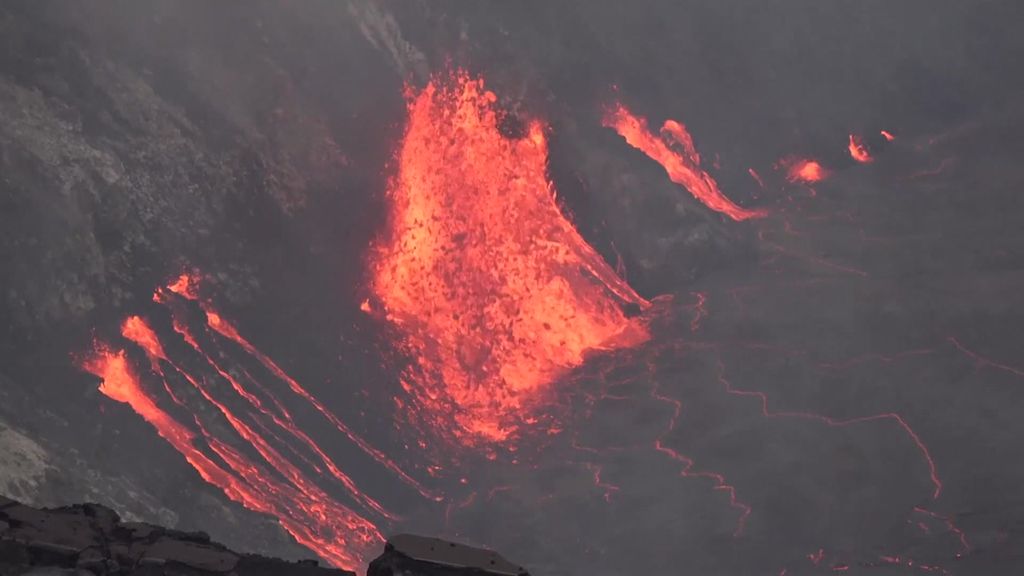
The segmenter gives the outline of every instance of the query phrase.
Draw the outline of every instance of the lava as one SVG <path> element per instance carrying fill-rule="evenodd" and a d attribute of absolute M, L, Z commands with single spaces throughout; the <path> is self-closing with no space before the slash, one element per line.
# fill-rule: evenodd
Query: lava
<path fill-rule="evenodd" d="M 198 299 L 197 284 L 197 280 L 192 274 L 186 273 L 182 273 L 171 283 L 167 285 L 167 290 L 187 299 L 194 300 Z"/>
<path fill-rule="evenodd" d="M 274 395 L 268 393 L 271 400 L 282 414 L 279 416 L 265 407 L 260 399 L 245 388 L 240 381 L 236 378 L 198 345 L 195 337 L 179 319 L 175 319 L 174 326 L 176 332 L 194 349 L 221 378 L 228 382 L 233 390 L 256 410 L 256 414 L 272 422 L 314 453 L 334 478 L 342 484 L 355 500 L 366 509 L 388 519 L 397 518 L 374 499 L 363 493 L 349 476 L 343 472 L 311 438 L 296 425 L 291 415 Z M 186 379 L 195 388 L 228 419 L 239 434 L 249 440 L 265 458 L 274 463 L 275 469 L 292 478 L 297 485 L 309 484 L 307 480 L 299 475 L 296 469 L 274 453 L 267 457 L 267 452 L 272 450 L 268 444 L 230 413 L 226 406 L 212 398 L 204 386 L 177 365 L 172 364 Z M 146 348 L 145 343 L 136 341 L 141 347 Z M 125 333 L 126 338 L 133 340 L 131 334 Z"/>
<path fill-rule="evenodd" d="M 763 392 L 735 389 L 724 375 L 724 366 L 719 358 L 718 363 L 718 380 L 727 393 L 738 396 L 758 398 L 762 416 L 769 418 L 786 418 L 816 421 L 832 427 L 843 427 L 879 421 L 890 421 L 897 425 L 915 445 L 927 468 L 930 483 L 932 488 L 931 497 L 934 501 L 939 497 L 943 489 L 943 485 L 938 475 L 937 467 L 930 451 L 921 438 L 910 426 L 902 416 L 896 413 L 882 413 L 866 416 L 843 419 L 837 419 L 819 414 L 806 412 L 778 411 L 770 411 L 768 396 Z"/>
<path fill-rule="evenodd" d="M 354 443 L 427 497 L 438 499 L 381 453 L 363 440 L 241 334 L 236 327 L 214 310 L 212 302 L 199 298 L 199 274 L 184 274 L 154 292 L 154 301 L 170 309 L 173 332 L 198 356 L 204 368 L 194 369 L 192 362 L 186 362 L 143 317 L 132 315 L 121 324 L 121 335 L 144 351 L 154 376 L 158 377 L 176 405 L 191 415 L 196 428 L 184 426 L 159 406 L 159 400 L 146 390 L 125 352 L 99 342 L 80 366 L 101 378 L 100 391 L 114 400 L 128 404 L 182 455 L 206 482 L 222 490 L 227 497 L 252 510 L 274 516 L 294 538 L 332 564 L 344 568 L 358 567 L 383 541 L 374 524 L 334 498 L 309 477 L 303 467 L 337 480 L 352 500 L 374 516 L 389 521 L 399 518 L 357 487 L 355 483 L 295 421 L 285 404 L 247 371 L 239 370 L 246 378 L 236 377 L 224 363 L 232 356 L 211 353 L 205 348 L 211 336 L 220 336 L 238 345 L 248 355 L 262 364 L 270 374 L 287 384 L 290 390 L 312 404 Z M 178 375 L 199 394 L 188 403 L 173 392 L 169 376 Z M 185 313 L 198 304 L 205 320 L 205 337 L 193 331 Z M 203 424 L 214 413 L 237 435 L 230 439 L 209 432 L 222 429 Z M 223 380 L 234 394 L 224 395 L 215 384 Z M 246 445 L 257 458 L 250 458 L 235 445 Z M 214 407 L 215 412 L 196 408 L 195 401 Z M 249 391 L 246 381 L 259 388 L 260 396 Z M 196 445 L 200 437 L 212 455 Z"/>
<path fill-rule="evenodd" d="M 989 367 L 1011 374 L 1018 377 L 1024 377 L 1024 369 L 1001 363 L 981 355 L 965 347 L 956 338 L 951 336 L 946 339 L 960 352 L 973 360 L 978 366 Z"/>
<path fill-rule="evenodd" d="M 858 162 L 863 163 L 869 163 L 874 160 L 861 138 L 853 134 L 850 134 L 848 148 L 851 157 Z"/>
<path fill-rule="evenodd" d="M 129 363 L 124 350 L 115 351 L 105 344 L 96 342 L 92 353 L 81 364 L 82 369 L 102 379 L 99 391 L 115 401 L 127 404 L 138 414 L 155 428 L 159 434 L 187 458 L 208 482 L 215 474 L 215 466 L 209 467 L 197 456 L 202 456 L 192 445 L 194 434 L 176 421 L 160 408 L 140 383 L 134 369 Z"/>
<path fill-rule="evenodd" d="M 748 168 L 748 173 L 755 181 L 761 189 L 765 189 L 765 184 L 762 178 L 759 173 L 752 168 Z"/>
<path fill-rule="evenodd" d="M 531 420 L 531 409 L 538 405 L 554 380 L 582 363 L 586 352 L 634 346 L 648 339 L 646 327 L 627 314 L 626 306 L 645 310 L 650 304 L 629 287 L 573 227 L 559 209 L 547 171 L 547 143 L 542 122 L 528 121 L 521 139 L 506 138 L 498 128 L 502 116 L 496 109 L 497 95 L 462 71 L 434 80 L 408 101 L 408 123 L 396 157 L 398 167 L 387 192 L 390 208 L 388 225 L 370 258 L 370 288 L 387 321 L 396 328 L 411 364 L 401 382 L 427 426 L 467 445 L 511 441 Z"/>
<path fill-rule="evenodd" d="M 618 133 L 632 146 L 640 150 L 663 167 L 672 181 L 682 186 L 707 207 L 738 221 L 766 216 L 765 211 L 745 209 L 735 204 L 720 190 L 716 181 L 700 167 L 700 158 L 691 136 L 683 124 L 671 119 L 664 122 L 660 138 L 651 133 L 646 119 L 635 115 L 621 104 L 617 104 L 605 117 L 604 124 Z"/>
<path fill-rule="evenodd" d="M 886 141 L 891 142 L 895 140 L 897 138 L 890 132 L 885 130 L 881 130 L 880 133 L 886 140 Z"/>
<path fill-rule="evenodd" d="M 208 328 L 236 344 L 257 360 L 271 373 L 286 384 L 292 392 L 305 400 L 336 428 L 365 453 L 392 472 L 402 481 L 417 490 L 422 496 L 435 500 L 439 498 L 438 494 L 428 489 L 399 467 L 394 461 L 357 434 L 297 381 L 286 373 L 274 360 L 260 351 L 249 341 L 240 334 L 236 327 L 215 310 L 209 301 L 199 301 L 196 290 L 198 278 L 193 275 L 183 274 L 166 287 L 168 291 L 175 293 L 189 300 L 198 301 L 205 315 Z M 204 355 L 193 335 L 180 321 L 175 321 L 175 329 L 193 349 Z M 294 425 L 289 414 L 285 413 L 289 428 L 296 430 L 291 433 L 305 442 L 303 436 Z M 167 299 L 159 289 L 154 296 L 154 300 L 161 303 Z M 280 406 L 276 399 L 272 397 L 273 402 Z M 207 357 L 208 362 L 214 364 L 211 358 Z"/>
<path fill-rule="evenodd" d="M 815 183 L 825 180 L 831 173 L 816 160 L 808 159 L 790 158 L 782 161 L 782 165 L 786 168 L 786 177 L 791 182 Z"/>
<path fill-rule="evenodd" d="M 116 350 L 97 340 L 91 353 L 82 362 L 80 367 L 102 379 L 98 390 L 113 400 L 127 404 L 177 450 L 205 481 L 218 488 L 230 499 L 251 510 L 276 516 L 283 527 L 301 544 L 311 549 L 338 567 L 357 567 L 368 554 L 382 543 L 382 537 L 374 525 L 305 483 L 300 487 L 280 481 L 236 450 L 214 437 L 196 420 L 207 446 L 228 466 L 227 470 L 196 446 L 197 433 L 176 420 L 158 406 L 156 401 L 145 389 L 123 350 Z M 137 341 L 149 351 L 144 322 L 131 321 L 129 331 L 136 336 L 144 335 Z M 273 458 L 276 453 L 271 449 L 264 455 Z"/>
<path fill-rule="evenodd" d="M 724 475 L 716 472 L 700 471 L 693 471 L 695 463 L 693 459 L 666 445 L 664 438 L 657 438 L 653 444 L 656 451 L 666 455 L 671 460 L 682 463 L 683 467 L 679 475 L 685 478 L 704 478 L 712 481 L 714 490 L 726 492 L 729 496 L 729 505 L 739 511 L 736 527 L 733 533 L 734 537 L 740 536 L 745 529 L 747 520 L 752 512 L 752 508 L 747 504 L 739 499 L 735 487 L 728 483 Z M 652 397 L 661 402 L 669 404 L 674 408 L 666 430 L 666 434 L 674 431 L 682 412 L 682 401 L 662 394 L 656 384 L 650 393 Z"/>

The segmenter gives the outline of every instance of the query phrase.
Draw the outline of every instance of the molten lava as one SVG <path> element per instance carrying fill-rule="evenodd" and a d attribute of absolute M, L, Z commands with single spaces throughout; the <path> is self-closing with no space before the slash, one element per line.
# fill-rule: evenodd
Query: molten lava
<path fill-rule="evenodd" d="M 130 365 L 124 350 L 115 351 L 104 343 L 96 342 L 93 351 L 80 365 L 83 369 L 101 378 L 100 391 L 113 400 L 127 404 L 177 450 L 205 481 L 221 489 L 227 497 L 251 510 L 275 516 L 283 527 L 301 544 L 308 547 L 336 566 L 351 568 L 359 565 L 383 540 L 374 525 L 334 500 L 306 479 L 301 472 L 282 457 L 262 438 L 193 378 L 183 373 L 240 433 L 286 480 L 282 480 L 210 433 L 195 414 L 196 424 L 206 444 L 226 466 L 218 463 L 196 445 L 197 434 L 159 407 L 156 400 L 143 386 L 136 371 Z M 167 359 L 157 356 L 163 349 L 153 330 L 140 318 L 132 317 L 122 326 L 125 334 L 144 349 L 153 362 Z"/>
<path fill-rule="evenodd" d="M 409 101 L 407 128 L 397 154 L 398 170 L 388 189 L 390 208 L 388 227 L 371 258 L 371 288 L 387 320 L 400 331 L 403 349 L 414 360 L 402 383 L 430 427 L 467 444 L 508 441 L 531 419 L 530 410 L 558 376 L 581 364 L 587 351 L 633 346 L 647 339 L 646 328 L 626 315 L 623 305 L 644 308 L 650 305 L 621 280 L 595 250 L 589 246 L 560 211 L 547 172 L 547 143 L 542 123 L 529 122 L 521 139 L 506 138 L 499 130 L 500 114 L 495 110 L 496 95 L 462 71 L 445 80 L 436 79 Z"/>
<path fill-rule="evenodd" d="M 671 180 L 687 189 L 693 196 L 709 208 L 738 221 L 764 216 L 766 212 L 746 209 L 737 205 L 724 195 L 713 178 L 700 167 L 700 158 L 691 136 L 683 124 L 669 119 L 662 125 L 660 138 L 652 134 L 645 118 L 636 116 L 619 103 L 605 117 L 604 124 L 617 132 L 632 146 L 642 151 L 652 159 L 662 165 Z"/>
<path fill-rule="evenodd" d="M 794 158 L 783 160 L 782 163 L 786 168 L 786 177 L 791 182 L 815 183 L 826 179 L 831 173 L 817 161 L 809 159 L 798 159 Z"/>
<path fill-rule="evenodd" d="M 188 299 L 194 300 L 198 298 L 197 285 L 196 279 L 193 275 L 186 273 L 182 273 L 176 280 L 167 286 L 167 290 L 178 295 Z M 159 300 L 158 293 L 155 299 Z"/>
<path fill-rule="evenodd" d="M 873 158 L 861 138 L 850 133 L 848 148 L 851 157 L 858 162 L 863 163 L 869 163 L 873 161 Z"/>

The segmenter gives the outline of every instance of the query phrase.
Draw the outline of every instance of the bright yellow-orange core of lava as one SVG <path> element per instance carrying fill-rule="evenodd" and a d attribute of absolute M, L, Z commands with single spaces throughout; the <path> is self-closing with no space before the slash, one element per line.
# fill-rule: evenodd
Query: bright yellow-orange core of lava
<path fill-rule="evenodd" d="M 398 168 L 389 189 L 390 211 L 388 229 L 372 256 L 371 287 L 388 320 L 397 327 L 414 362 L 403 383 L 433 425 L 466 443 L 509 440 L 529 418 L 530 409 L 554 379 L 582 363 L 587 350 L 633 346 L 647 339 L 646 327 L 624 314 L 623 305 L 648 306 L 584 240 L 559 210 L 547 171 L 548 148 L 542 123 L 531 122 L 523 138 L 509 139 L 501 134 L 495 94 L 485 89 L 483 82 L 460 72 L 443 81 L 436 79 L 408 103 L 408 125 L 397 156 Z"/>

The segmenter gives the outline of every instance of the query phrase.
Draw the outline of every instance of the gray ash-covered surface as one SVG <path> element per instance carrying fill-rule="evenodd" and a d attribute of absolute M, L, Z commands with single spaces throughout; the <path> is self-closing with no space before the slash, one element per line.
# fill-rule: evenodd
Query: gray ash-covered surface
<path fill-rule="evenodd" d="M 646 296 L 674 294 L 649 347 L 592 361 L 562 384 L 574 416 L 550 443 L 519 460 L 467 464 L 440 505 L 411 497 L 380 471 L 345 469 L 406 518 L 393 530 L 461 537 L 507 553 L 539 575 L 700 574 L 901 574 L 1014 575 L 1024 571 L 1024 243 L 1024 76 L 1011 72 L 1024 57 L 1021 2 L 890 1 L 626 2 L 337 1 L 220 3 L 155 1 L 127 2 L 9 1 L 0 10 L 0 491 L 41 506 L 98 500 L 127 518 L 208 532 L 234 549 L 297 558 L 310 556 L 273 521 L 226 500 L 128 409 L 103 397 L 70 359 L 97 335 L 113 335 L 125 313 L 148 313 L 153 288 L 189 264 L 210 273 L 219 302 L 250 338 L 385 452 L 414 460 L 388 396 L 399 387 L 380 357 L 388 344 L 358 310 L 366 247 L 380 225 L 382 194 L 403 121 L 403 80 L 421 86 L 428 74 L 455 64 L 483 74 L 507 108 L 551 123 L 551 176 L 581 233 L 613 263 L 621 255 L 629 281 Z M 616 96 L 656 124 L 671 117 L 686 123 L 724 192 L 740 204 L 768 208 L 771 217 L 741 224 L 719 218 L 666 179 L 662 169 L 600 125 L 601 107 Z M 790 154 L 819 158 L 836 172 L 811 188 L 788 184 L 772 164 Z M 848 133 L 875 134 L 884 129 L 898 136 L 868 165 L 857 165 L 845 152 Z M 313 436 L 330 442 L 323 425 L 308 424 Z M 763 190 L 748 176 L 751 167 L 767 180 Z"/>

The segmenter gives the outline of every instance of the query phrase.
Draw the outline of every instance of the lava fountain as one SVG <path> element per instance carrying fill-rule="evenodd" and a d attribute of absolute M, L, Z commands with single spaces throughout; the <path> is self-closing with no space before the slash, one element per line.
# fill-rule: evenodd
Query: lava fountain
<path fill-rule="evenodd" d="M 586 242 L 560 210 L 553 185 L 547 176 L 548 150 L 544 124 L 531 120 L 520 139 L 502 135 L 496 94 L 486 89 L 483 82 L 460 70 L 430 82 L 420 93 L 409 95 L 407 128 L 396 155 L 397 169 L 387 192 L 390 208 L 387 227 L 370 257 L 370 286 L 374 301 L 364 308 L 379 312 L 397 330 L 403 352 L 411 359 L 401 381 L 427 427 L 465 445 L 511 442 L 533 418 L 533 411 L 559 376 L 583 363 L 586 352 L 635 346 L 649 338 L 645 326 L 629 310 L 640 311 L 650 305 L 614 273 L 610 265 Z"/>

